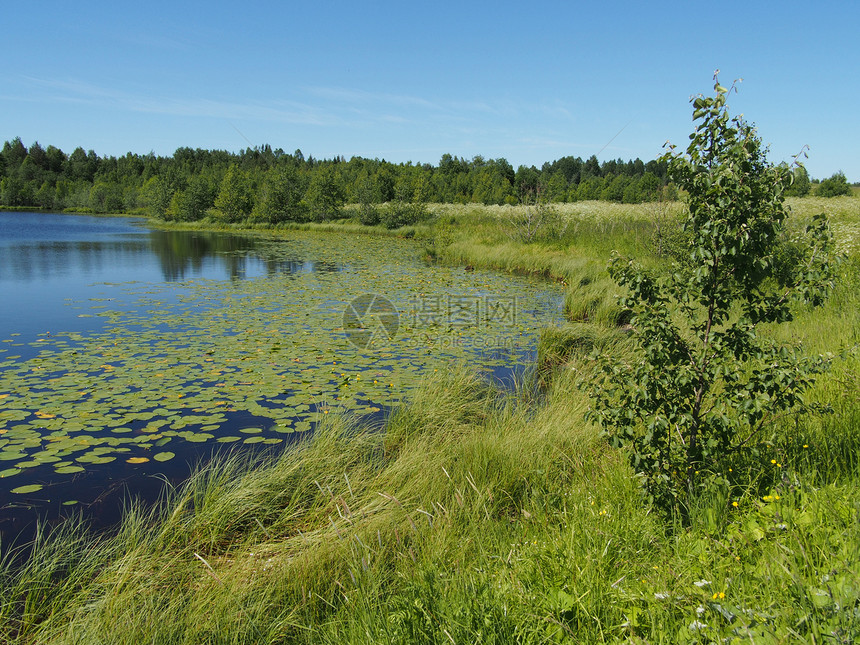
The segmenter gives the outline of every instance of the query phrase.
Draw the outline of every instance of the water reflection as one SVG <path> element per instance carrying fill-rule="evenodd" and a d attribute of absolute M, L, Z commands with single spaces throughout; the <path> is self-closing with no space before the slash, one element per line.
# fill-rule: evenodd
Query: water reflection
<path fill-rule="evenodd" d="M 0 244 L 0 282 L 32 282 L 80 276 L 92 281 L 102 278 L 106 281 L 116 281 L 118 271 L 124 279 L 153 280 L 175 282 L 197 277 L 235 280 L 282 273 L 335 272 L 344 270 L 341 265 L 332 262 L 266 257 L 260 254 L 258 237 L 205 232 L 152 230 L 147 232 L 131 232 L 117 238 L 102 240 L 7 240 Z M 158 269 L 158 276 L 152 275 L 152 261 Z M 0 230 L 0 240 L 6 231 Z"/>
<path fill-rule="evenodd" d="M 0 247 L 0 279 L 7 281 L 29 282 L 39 280 L 47 280 L 76 274 L 90 275 L 106 271 L 110 267 L 126 265 L 148 251 L 146 242 L 129 241 L 125 242 L 106 242 L 88 241 L 84 242 L 58 241 L 51 241 Z"/>
<path fill-rule="evenodd" d="M 248 275 L 249 253 L 255 249 L 255 239 L 247 237 L 200 232 L 154 230 L 149 232 L 149 249 L 158 260 L 164 281 L 173 282 L 207 274 L 210 270 L 209 263 L 213 261 L 220 263 L 223 278 L 242 279 Z"/>
<path fill-rule="evenodd" d="M 292 257 L 284 258 L 283 248 L 267 237 L 203 231 L 169 231 L 147 229 L 140 218 L 114 218 L 48 213 L 0 213 L 0 338 L 7 338 L 11 333 L 62 330 L 94 330 L 101 327 L 102 319 L 82 316 L 83 312 L 64 307 L 65 303 L 113 297 L 97 286 L 105 283 L 144 282 L 152 283 L 179 282 L 191 279 L 240 280 L 280 274 L 329 273 L 343 271 L 345 267 L 337 262 L 305 258 L 301 244 L 294 244 Z"/>
<path fill-rule="evenodd" d="M 240 235 L 204 232 L 152 230 L 149 234 L 149 248 L 158 259 L 164 281 L 178 281 L 208 273 L 208 262 L 217 261 L 223 273 L 222 278 L 241 279 L 263 275 L 290 274 L 317 272 L 329 273 L 342 271 L 344 267 L 336 262 L 268 257 L 265 252 L 269 245 L 260 244 L 259 238 Z"/>

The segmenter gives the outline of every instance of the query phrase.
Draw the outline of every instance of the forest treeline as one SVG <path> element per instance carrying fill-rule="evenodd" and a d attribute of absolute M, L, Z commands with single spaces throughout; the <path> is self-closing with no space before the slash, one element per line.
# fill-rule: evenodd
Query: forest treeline
<path fill-rule="evenodd" d="M 666 162 L 616 159 L 600 163 L 595 155 L 585 160 L 571 155 L 542 165 L 513 167 L 506 159 L 465 158 L 444 154 L 437 165 L 390 162 L 359 157 L 316 160 L 298 150 L 291 154 L 266 145 L 233 153 L 227 151 L 180 148 L 170 157 L 129 153 L 121 157 L 101 156 L 78 147 L 70 155 L 52 145 L 43 148 L 37 141 L 26 147 L 19 137 L 4 143 L 0 157 L 0 206 L 101 213 L 143 213 L 163 220 L 192 221 L 208 218 L 228 222 L 253 222 L 273 224 L 294 221 L 321 221 L 340 217 L 345 204 L 355 204 L 362 223 L 394 227 L 414 222 L 423 215 L 427 203 L 519 204 L 535 201 L 562 202 L 593 200 L 636 203 L 675 195 L 666 178 Z M 798 196 L 809 192 L 811 184 L 804 168 L 799 167 L 791 191 Z M 824 181 L 835 183 L 831 190 L 851 192 L 843 174 Z"/>

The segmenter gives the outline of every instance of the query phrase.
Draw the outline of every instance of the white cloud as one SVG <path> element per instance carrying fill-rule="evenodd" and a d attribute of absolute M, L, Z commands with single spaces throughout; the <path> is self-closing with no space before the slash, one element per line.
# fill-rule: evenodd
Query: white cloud
<path fill-rule="evenodd" d="M 27 81 L 51 92 L 50 100 L 90 105 L 139 112 L 187 117 L 241 119 L 324 126 L 345 125 L 345 119 L 320 106 L 289 100 L 235 102 L 206 98 L 182 97 L 158 97 L 140 95 L 104 87 L 80 80 L 43 79 L 27 77 Z"/>

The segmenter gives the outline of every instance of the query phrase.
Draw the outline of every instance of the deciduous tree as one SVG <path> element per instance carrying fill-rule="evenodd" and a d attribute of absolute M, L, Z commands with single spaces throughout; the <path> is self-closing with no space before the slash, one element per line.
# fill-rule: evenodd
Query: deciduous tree
<path fill-rule="evenodd" d="M 726 105 L 727 91 L 715 80 L 715 96 L 693 99 L 695 128 L 685 155 L 671 147 L 665 156 L 671 177 L 689 196 L 685 227 L 691 241 L 688 250 L 691 262 L 675 265 L 666 275 L 654 275 L 632 260 L 615 257 L 609 273 L 627 293 L 621 303 L 631 312 L 636 354 L 629 363 L 605 355 L 601 361 L 602 377 L 594 387 L 594 414 L 613 444 L 625 449 L 656 506 L 687 518 L 690 500 L 705 487 L 729 484 L 728 461 L 739 452 L 755 450 L 772 421 L 782 413 L 812 410 L 804 397 L 816 374 L 828 367 L 827 357 L 804 357 L 799 346 L 781 345 L 760 332 L 763 324 L 790 321 L 794 304 L 820 305 L 834 278 L 828 229 L 822 217 L 807 229 L 808 240 L 788 279 L 774 278 L 781 231 L 788 213 L 782 197 L 790 181 L 789 168 L 769 165 L 755 130 L 740 117 L 730 117 Z"/>

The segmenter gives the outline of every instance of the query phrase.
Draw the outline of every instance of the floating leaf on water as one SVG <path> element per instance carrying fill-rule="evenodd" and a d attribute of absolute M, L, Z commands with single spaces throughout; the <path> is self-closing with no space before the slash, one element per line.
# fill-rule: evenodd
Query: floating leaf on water
<path fill-rule="evenodd" d="M 162 462 L 168 461 L 176 456 L 173 452 L 165 451 L 166 452 L 161 452 L 154 455 L 153 458 L 155 461 Z"/>
<path fill-rule="evenodd" d="M 190 442 L 199 443 L 205 442 L 209 440 L 214 438 L 214 435 L 207 433 L 192 433 L 190 432 L 183 435 L 186 440 Z"/>
<path fill-rule="evenodd" d="M 261 433 L 263 429 L 256 427 L 247 427 L 239 430 L 239 432 L 247 434 L 254 434 Z"/>
<path fill-rule="evenodd" d="M 231 443 L 236 441 L 240 441 L 241 437 L 235 436 L 221 436 L 223 437 L 219 437 L 216 441 L 220 443 Z"/>
<path fill-rule="evenodd" d="M 70 506 L 75 505 L 79 503 L 77 500 L 69 500 L 62 502 L 62 505 L 65 506 Z"/>
<path fill-rule="evenodd" d="M 130 464 L 140 464 L 145 463 L 150 461 L 149 458 L 145 457 L 132 457 L 127 459 L 126 458 L 126 462 Z"/>
<path fill-rule="evenodd" d="M 4 478 L 16 475 L 22 471 L 18 468 L 11 468 L 0 471 L 0 478 Z"/>
<path fill-rule="evenodd" d="M 33 460 L 38 463 L 41 464 L 53 463 L 61 461 L 60 457 L 57 456 L 55 450 L 51 449 L 33 455 Z"/>
<path fill-rule="evenodd" d="M 88 453 L 76 458 L 79 463 L 102 464 L 110 463 L 116 459 L 116 457 L 110 456 L 106 456 L 99 454 Z"/>
<path fill-rule="evenodd" d="M 68 465 L 70 466 L 66 466 L 55 468 L 55 472 L 59 474 L 71 474 L 86 471 L 82 466 Z"/>
<path fill-rule="evenodd" d="M 24 494 L 36 492 L 42 490 L 43 486 L 38 484 L 31 484 L 18 487 L 11 490 L 10 492 L 16 494 Z"/>
<path fill-rule="evenodd" d="M 250 444 L 259 443 L 265 441 L 264 437 L 258 436 L 252 436 L 247 438 L 242 442 L 246 444 Z"/>

